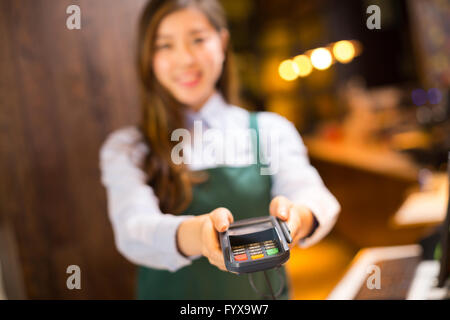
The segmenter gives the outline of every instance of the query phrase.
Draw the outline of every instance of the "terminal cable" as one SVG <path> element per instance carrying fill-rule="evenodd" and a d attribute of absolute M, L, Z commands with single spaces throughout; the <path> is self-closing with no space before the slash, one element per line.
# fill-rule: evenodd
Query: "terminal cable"
<path fill-rule="evenodd" d="M 263 271 L 267 286 L 268 286 L 270 291 L 270 296 L 269 294 L 265 294 L 258 290 L 255 285 L 253 280 L 253 276 L 252 273 L 248 273 L 248 278 L 251 286 L 254 291 L 264 299 L 271 299 L 276 300 L 281 294 L 285 286 L 285 282 L 280 270 L 280 266 L 276 268 L 276 270 L 278 275 L 281 283 L 280 287 L 276 294 L 275 294 L 269 278 L 266 272 L 267 271 Z"/>

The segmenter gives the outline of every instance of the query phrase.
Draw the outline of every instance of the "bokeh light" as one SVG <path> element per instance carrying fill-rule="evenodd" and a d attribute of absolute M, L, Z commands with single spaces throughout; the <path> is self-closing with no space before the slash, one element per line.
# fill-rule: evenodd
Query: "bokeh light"
<path fill-rule="evenodd" d="M 438 90 L 440 89 L 434 88 L 430 88 L 432 89 L 429 89 L 427 94 L 428 98 L 428 101 L 432 104 L 438 104 L 441 102 L 442 98 L 442 93 Z"/>
<path fill-rule="evenodd" d="M 355 48 L 351 41 L 343 40 L 335 43 L 333 47 L 333 54 L 336 59 L 337 60 L 342 63 L 348 63 L 352 61 L 355 56 Z"/>
<path fill-rule="evenodd" d="M 308 56 L 304 55 L 297 55 L 293 60 L 293 62 L 297 65 L 298 69 L 298 75 L 301 77 L 305 77 L 309 75 L 312 71 L 313 68 L 310 60 Z"/>
<path fill-rule="evenodd" d="M 427 103 L 427 93 L 422 89 L 415 89 L 414 91 L 413 89 L 411 96 L 413 103 L 417 106 L 421 106 Z"/>
<path fill-rule="evenodd" d="M 329 50 L 325 48 L 319 48 L 314 50 L 313 50 L 311 54 L 311 60 L 312 64 L 316 69 L 320 70 L 324 70 L 330 67 L 332 63 L 332 56 Z"/>
<path fill-rule="evenodd" d="M 289 59 L 282 62 L 279 66 L 278 71 L 281 78 L 287 81 L 291 81 L 295 80 L 298 76 L 299 71 L 296 63 Z"/>

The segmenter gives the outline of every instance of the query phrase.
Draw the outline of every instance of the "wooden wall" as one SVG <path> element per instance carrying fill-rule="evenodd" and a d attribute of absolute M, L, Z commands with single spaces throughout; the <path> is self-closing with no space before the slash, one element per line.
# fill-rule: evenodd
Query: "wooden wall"
<path fill-rule="evenodd" d="M 122 126 L 136 123 L 139 112 L 137 90 L 134 68 L 134 44 L 136 33 L 137 17 L 145 0 L 124 1 L 120 0 L 0 0 L 0 223 L 12 226 L 27 298 L 84 298 L 88 299 L 109 298 L 133 298 L 135 268 L 119 255 L 114 245 L 112 230 L 107 216 L 105 191 L 100 182 L 98 151 L 108 133 Z M 67 30 L 66 25 L 66 9 L 71 3 L 81 7 L 81 30 Z M 66 267 L 73 264 L 81 267 L 81 290 L 68 290 L 66 286 Z"/>

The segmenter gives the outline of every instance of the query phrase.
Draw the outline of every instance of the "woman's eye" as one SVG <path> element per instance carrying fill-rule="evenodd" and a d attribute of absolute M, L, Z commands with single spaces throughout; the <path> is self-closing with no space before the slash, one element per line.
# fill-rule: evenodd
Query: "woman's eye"
<path fill-rule="evenodd" d="M 169 49 L 171 47 L 170 44 L 159 44 L 161 45 L 157 45 L 155 46 L 156 50 L 165 49 Z"/>
<path fill-rule="evenodd" d="M 204 42 L 205 39 L 203 38 L 196 38 L 195 40 L 194 38 L 194 43 L 200 43 Z"/>

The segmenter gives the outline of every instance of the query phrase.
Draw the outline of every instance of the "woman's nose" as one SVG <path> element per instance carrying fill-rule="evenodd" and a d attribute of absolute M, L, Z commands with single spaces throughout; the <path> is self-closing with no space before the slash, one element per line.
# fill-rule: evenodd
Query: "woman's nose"
<path fill-rule="evenodd" d="M 195 60 L 195 58 L 192 49 L 189 44 L 184 44 L 179 46 L 177 53 L 178 62 L 183 65 L 188 65 L 192 64 Z"/>

